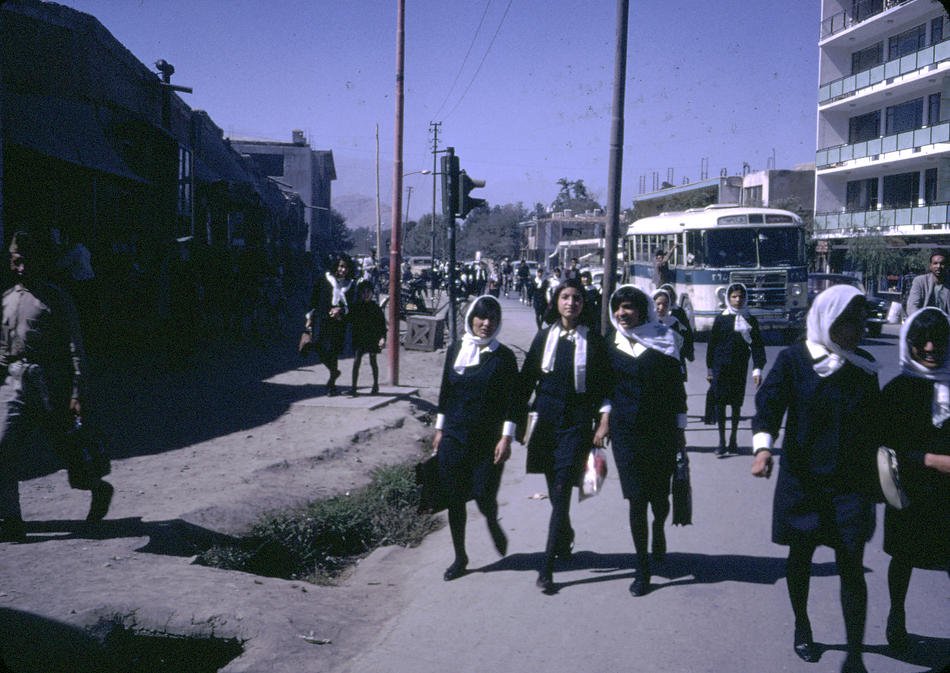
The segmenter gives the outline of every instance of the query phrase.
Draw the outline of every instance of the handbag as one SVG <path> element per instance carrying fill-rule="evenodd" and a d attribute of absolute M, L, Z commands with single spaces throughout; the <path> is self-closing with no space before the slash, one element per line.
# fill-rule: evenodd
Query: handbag
<path fill-rule="evenodd" d="M 880 446 L 877 452 L 877 467 L 879 483 L 884 500 L 888 505 L 899 510 L 905 508 L 911 503 L 901 483 L 899 472 L 899 467 L 896 453 L 888 447 Z"/>
<path fill-rule="evenodd" d="M 598 494 L 601 490 L 608 471 L 607 464 L 607 452 L 604 448 L 598 447 L 593 447 L 588 455 L 584 471 L 579 484 L 578 500 L 582 501 Z"/>
<path fill-rule="evenodd" d="M 92 487 L 103 477 L 111 473 L 111 465 L 102 434 L 83 422 L 80 416 L 75 416 L 73 427 L 67 432 L 62 444 L 61 453 L 67 469 L 68 482 L 71 488 L 83 490 L 88 490 Z"/>
<path fill-rule="evenodd" d="M 672 525 L 692 525 L 692 498 L 690 481 L 689 460 L 685 450 L 679 450 L 677 454 L 672 483 Z"/>
<path fill-rule="evenodd" d="M 434 455 L 415 465 L 415 481 L 418 487 L 419 499 L 418 512 L 433 514 L 448 508 L 448 504 L 440 481 L 438 455 Z"/>
<path fill-rule="evenodd" d="M 703 423 L 707 425 L 717 425 L 717 416 L 716 401 L 713 395 L 712 386 L 707 391 L 705 398 L 705 406 L 704 410 Z"/>

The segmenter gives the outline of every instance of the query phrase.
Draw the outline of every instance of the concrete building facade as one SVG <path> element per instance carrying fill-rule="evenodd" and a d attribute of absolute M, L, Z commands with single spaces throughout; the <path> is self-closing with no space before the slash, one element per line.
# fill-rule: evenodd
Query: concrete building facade
<path fill-rule="evenodd" d="M 849 238 L 861 235 L 881 235 L 894 247 L 925 248 L 950 243 L 950 38 L 950 27 L 944 6 L 935 0 L 822 0 L 821 10 L 815 201 L 815 236 L 830 248 L 843 248 Z"/>

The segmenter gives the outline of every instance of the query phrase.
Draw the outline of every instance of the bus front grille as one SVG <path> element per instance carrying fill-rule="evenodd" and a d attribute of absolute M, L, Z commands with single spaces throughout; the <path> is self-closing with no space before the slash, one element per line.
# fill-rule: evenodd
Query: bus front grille
<path fill-rule="evenodd" d="M 786 271 L 742 271 L 730 273 L 730 283 L 743 283 L 749 291 L 748 306 L 752 308 L 784 308 L 786 301 L 787 275 Z"/>

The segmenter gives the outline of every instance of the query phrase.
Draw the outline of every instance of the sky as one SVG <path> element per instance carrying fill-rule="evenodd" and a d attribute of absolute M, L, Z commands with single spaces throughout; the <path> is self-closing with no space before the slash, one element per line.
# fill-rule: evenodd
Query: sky
<path fill-rule="evenodd" d="M 581 180 L 601 203 L 606 202 L 617 13 L 615 0 L 406 0 L 403 174 L 432 168 L 430 121 L 440 121 L 439 147 L 453 146 L 469 176 L 486 180 L 486 187 L 472 193 L 495 205 L 517 202 L 550 204 L 558 193 L 557 179 Z M 93 15 L 145 65 L 164 58 L 176 68 L 173 83 L 193 87 L 193 94 L 180 94 L 191 107 L 205 110 L 229 137 L 290 140 L 292 129 L 303 129 L 314 149 L 332 150 L 337 169 L 332 194 L 375 196 L 376 129 L 378 125 L 382 201 L 392 203 L 396 66 L 396 2 L 384 0 L 66 0 L 60 3 Z M 814 162 L 818 69 L 819 0 L 630 0 L 621 206 L 629 207 L 643 184 L 651 192 L 655 181 L 697 181 L 705 159 L 709 176 L 740 174 L 745 162 L 753 170 L 764 170 L 773 155 L 777 169 Z M 432 177 L 416 173 L 405 178 L 403 187 L 414 187 L 412 220 L 431 208 Z"/>

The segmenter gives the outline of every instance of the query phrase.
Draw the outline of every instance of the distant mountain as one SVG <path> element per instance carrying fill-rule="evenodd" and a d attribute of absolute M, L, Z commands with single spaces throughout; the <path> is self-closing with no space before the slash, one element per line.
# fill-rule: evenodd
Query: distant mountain
<path fill-rule="evenodd" d="M 332 197 L 332 207 L 345 217 L 347 227 L 353 229 L 365 227 L 375 231 L 376 223 L 376 201 L 374 197 L 357 194 L 347 194 Z M 391 209 L 389 203 L 381 202 L 380 206 L 381 212 L 381 223 L 383 229 L 388 229 L 391 223 Z"/>

